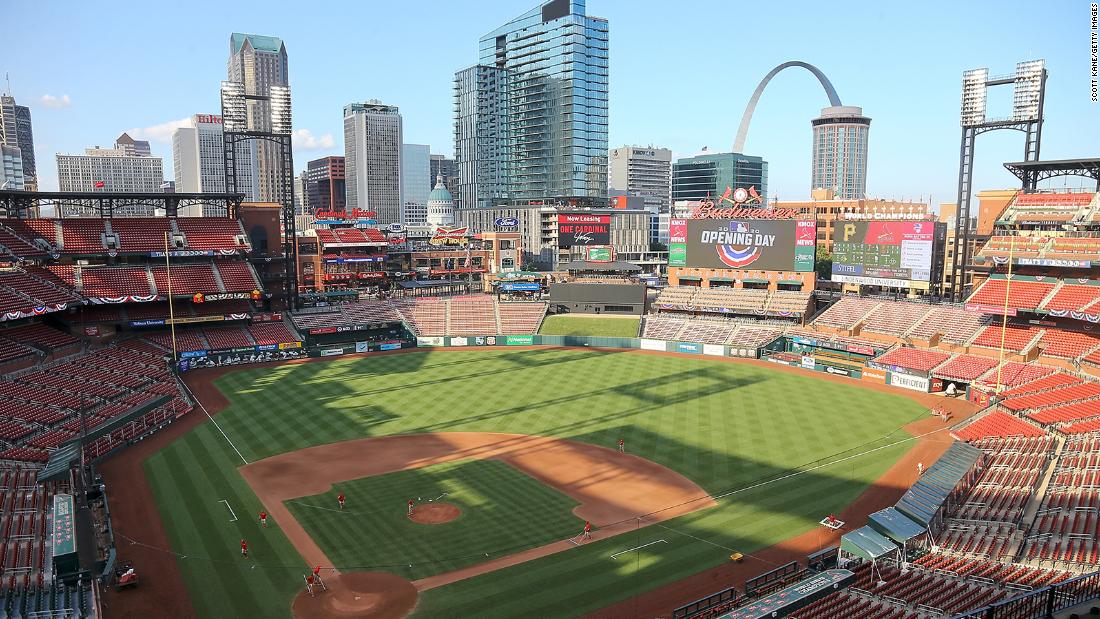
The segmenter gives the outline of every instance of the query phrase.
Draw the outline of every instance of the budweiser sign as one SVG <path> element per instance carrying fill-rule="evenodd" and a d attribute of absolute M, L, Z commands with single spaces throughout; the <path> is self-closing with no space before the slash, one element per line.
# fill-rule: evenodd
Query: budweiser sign
<path fill-rule="evenodd" d="M 317 220 L 325 219 L 335 220 L 342 219 L 369 219 L 375 216 L 375 212 L 357 208 L 347 211 L 316 210 L 314 216 Z"/>
<path fill-rule="evenodd" d="M 723 208 L 717 205 L 712 201 L 701 201 L 693 206 L 688 218 L 693 219 L 795 219 L 799 213 L 794 209 L 768 209 L 739 207 Z"/>

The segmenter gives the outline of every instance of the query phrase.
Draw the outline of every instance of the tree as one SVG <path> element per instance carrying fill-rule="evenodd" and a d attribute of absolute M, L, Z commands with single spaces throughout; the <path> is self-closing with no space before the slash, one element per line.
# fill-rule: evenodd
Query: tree
<path fill-rule="evenodd" d="M 815 268 L 818 278 L 825 280 L 829 280 L 831 275 L 833 259 L 831 253 L 826 250 L 824 246 L 818 246 L 816 249 L 815 264 Z"/>

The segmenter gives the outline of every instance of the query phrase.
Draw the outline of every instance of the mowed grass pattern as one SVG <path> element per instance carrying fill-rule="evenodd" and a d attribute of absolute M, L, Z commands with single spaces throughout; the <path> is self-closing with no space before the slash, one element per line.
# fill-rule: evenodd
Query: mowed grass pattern
<path fill-rule="evenodd" d="M 899 427 L 926 414 L 921 406 L 904 396 L 862 389 L 857 382 L 828 382 L 810 373 L 785 372 L 763 365 L 623 352 L 537 349 L 422 352 L 245 370 L 224 376 L 218 383 L 231 403 L 217 420 L 248 461 L 309 446 L 367 436 L 440 431 L 486 431 L 555 436 L 611 447 L 622 436 L 630 452 L 673 468 L 716 495 L 784 477 L 793 471 L 814 468 L 804 474 L 729 495 L 716 508 L 670 521 L 665 529 L 653 527 L 590 546 L 426 592 L 417 609 L 426 616 L 557 616 L 589 611 L 726 561 L 731 548 L 747 553 L 813 528 L 822 515 L 843 509 L 911 445 L 883 446 L 908 437 Z M 198 614 L 204 617 L 238 616 L 247 607 L 257 616 L 287 616 L 304 565 L 275 524 L 265 531 L 256 530 L 255 515 L 262 507 L 235 469 L 242 463 L 213 425 L 207 422 L 149 459 L 145 466 L 172 542 Z M 652 535 L 668 541 L 615 561 L 607 557 Z M 240 536 L 253 542 L 255 569 L 237 557 Z M 243 517 L 230 524 L 223 498 Z M 365 547 L 357 565 L 375 565 Z M 844 459 L 840 464 L 814 469 L 821 462 Z M 390 570 L 408 577 L 408 567 Z"/>
<path fill-rule="evenodd" d="M 560 335 L 621 337 L 634 338 L 639 336 L 640 319 L 636 317 L 598 317 L 567 314 L 546 316 L 539 330 L 539 335 Z"/>
<path fill-rule="evenodd" d="M 335 484 L 331 492 L 284 502 L 290 511 L 337 566 L 388 565 L 415 579 L 484 562 L 487 548 L 495 548 L 494 558 L 529 546 L 533 540 L 558 540 L 578 534 L 584 523 L 571 513 L 577 502 L 502 462 L 494 460 L 473 460 L 447 463 Z M 462 514 L 452 522 L 436 525 L 417 524 L 407 517 L 407 499 L 414 498 L 425 504 L 446 494 L 442 499 L 460 508 Z M 345 492 L 345 509 L 339 510 L 336 496 Z"/>

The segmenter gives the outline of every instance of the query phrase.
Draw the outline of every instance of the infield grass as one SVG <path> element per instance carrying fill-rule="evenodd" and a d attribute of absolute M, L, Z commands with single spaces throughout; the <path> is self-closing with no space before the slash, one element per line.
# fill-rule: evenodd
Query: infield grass
<path fill-rule="evenodd" d="M 368 436 L 436 431 L 483 431 L 556 436 L 612 448 L 621 435 L 632 453 L 672 468 L 721 498 L 718 506 L 559 554 L 425 592 L 416 607 L 419 616 L 569 616 L 593 610 L 727 561 L 731 550 L 749 553 L 811 529 L 824 514 L 840 512 L 912 445 L 901 426 L 927 414 L 919 404 L 904 396 L 864 389 L 856 382 L 828 382 L 811 373 L 781 371 L 763 364 L 732 363 L 708 359 L 580 349 L 519 349 L 421 352 L 243 370 L 223 376 L 217 383 L 231 404 L 216 420 L 249 462 L 309 446 Z M 288 616 L 290 600 L 300 587 L 304 564 L 275 523 L 261 531 L 254 519 L 261 506 L 236 469 L 243 463 L 216 428 L 208 421 L 147 460 L 144 467 L 199 617 Z M 450 556 L 451 548 L 421 548 L 408 539 L 399 568 L 375 555 L 375 547 L 395 534 L 365 526 L 350 542 L 332 539 L 325 551 L 355 565 L 415 577 L 420 565 Z M 480 546 L 461 520 L 449 524 L 465 545 L 492 555 L 512 544 L 487 537 Z M 253 558 L 246 561 L 239 558 L 239 538 L 249 537 Z M 612 554 L 658 539 L 666 541 L 611 559 Z M 555 540 L 549 533 L 529 539 L 532 547 Z M 536 500 L 547 511 L 557 509 L 549 496 Z M 232 523 L 224 499 L 240 517 Z"/>
<path fill-rule="evenodd" d="M 539 330 L 539 335 L 560 335 L 622 337 L 633 338 L 638 337 L 640 321 L 638 317 L 627 316 L 619 317 L 598 317 L 582 315 L 563 314 L 546 316 Z"/>
<path fill-rule="evenodd" d="M 336 565 L 353 566 L 366 559 L 369 565 L 399 565 L 406 576 L 414 579 L 458 569 L 488 560 L 484 555 L 488 545 L 497 548 L 524 547 L 534 538 L 564 539 L 578 534 L 584 522 L 571 513 L 577 502 L 504 463 L 496 460 L 467 460 L 402 471 L 335 484 L 330 492 L 286 501 L 289 510 Z M 407 500 L 412 497 L 422 504 L 439 498 L 460 508 L 462 514 L 452 522 L 436 525 L 417 524 L 407 517 Z M 335 508 L 340 491 L 348 500 L 343 510 Z"/>

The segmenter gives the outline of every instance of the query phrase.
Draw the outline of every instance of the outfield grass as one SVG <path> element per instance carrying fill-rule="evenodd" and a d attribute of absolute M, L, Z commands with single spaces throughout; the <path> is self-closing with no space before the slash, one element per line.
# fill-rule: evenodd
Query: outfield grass
<path fill-rule="evenodd" d="M 638 337 L 640 319 L 636 317 L 599 317 L 566 314 L 546 316 L 539 330 L 540 335 L 604 336 L 609 337 L 626 337 L 631 338 Z"/>
<path fill-rule="evenodd" d="M 615 538 L 426 592 L 417 607 L 421 616 L 558 616 L 594 609 L 727 561 L 730 547 L 747 553 L 813 528 L 823 514 L 840 512 L 912 444 L 888 447 L 820 469 L 815 464 L 888 444 L 907 436 L 899 427 L 924 415 L 923 408 L 907 397 L 860 388 L 858 383 L 824 381 L 809 373 L 785 372 L 763 365 L 582 349 L 438 351 L 242 370 L 225 376 L 217 383 L 231 401 L 217 422 L 249 462 L 308 446 L 367 436 L 434 431 L 487 431 L 556 436 L 610 447 L 622 436 L 632 452 L 674 469 L 716 495 L 736 490 L 713 508 Z M 254 516 L 262 507 L 235 469 L 242 462 L 213 424 L 205 423 L 149 459 L 144 465 L 165 522 L 198 616 L 288 616 L 289 602 L 299 585 L 303 563 L 277 526 L 259 531 Z M 355 566 L 380 567 L 368 547 L 357 547 Z M 613 561 L 608 555 L 652 540 L 667 541 Z M 238 541 L 249 537 L 253 558 L 249 563 L 239 559 Z M 740 491 L 799 469 L 813 469 L 798 476 Z M 487 539 L 483 551 L 491 553 L 504 547 Z M 231 523 L 225 499 L 242 518 Z M 395 573 L 410 577 L 408 567 L 389 567 Z"/>
<path fill-rule="evenodd" d="M 504 463 L 496 460 L 467 460 L 402 471 L 335 484 L 330 492 L 284 502 L 289 510 L 336 565 L 412 565 L 402 571 L 408 578 L 421 578 L 483 562 L 487 544 L 501 548 L 522 547 L 532 539 L 562 539 L 578 534 L 584 522 L 571 513 L 577 502 Z M 455 521 L 438 525 L 417 524 L 407 517 L 407 499 L 419 498 L 423 503 L 447 493 L 442 499 L 460 508 L 462 513 Z M 335 508 L 338 494 L 344 491 L 347 501 L 343 510 Z"/>

